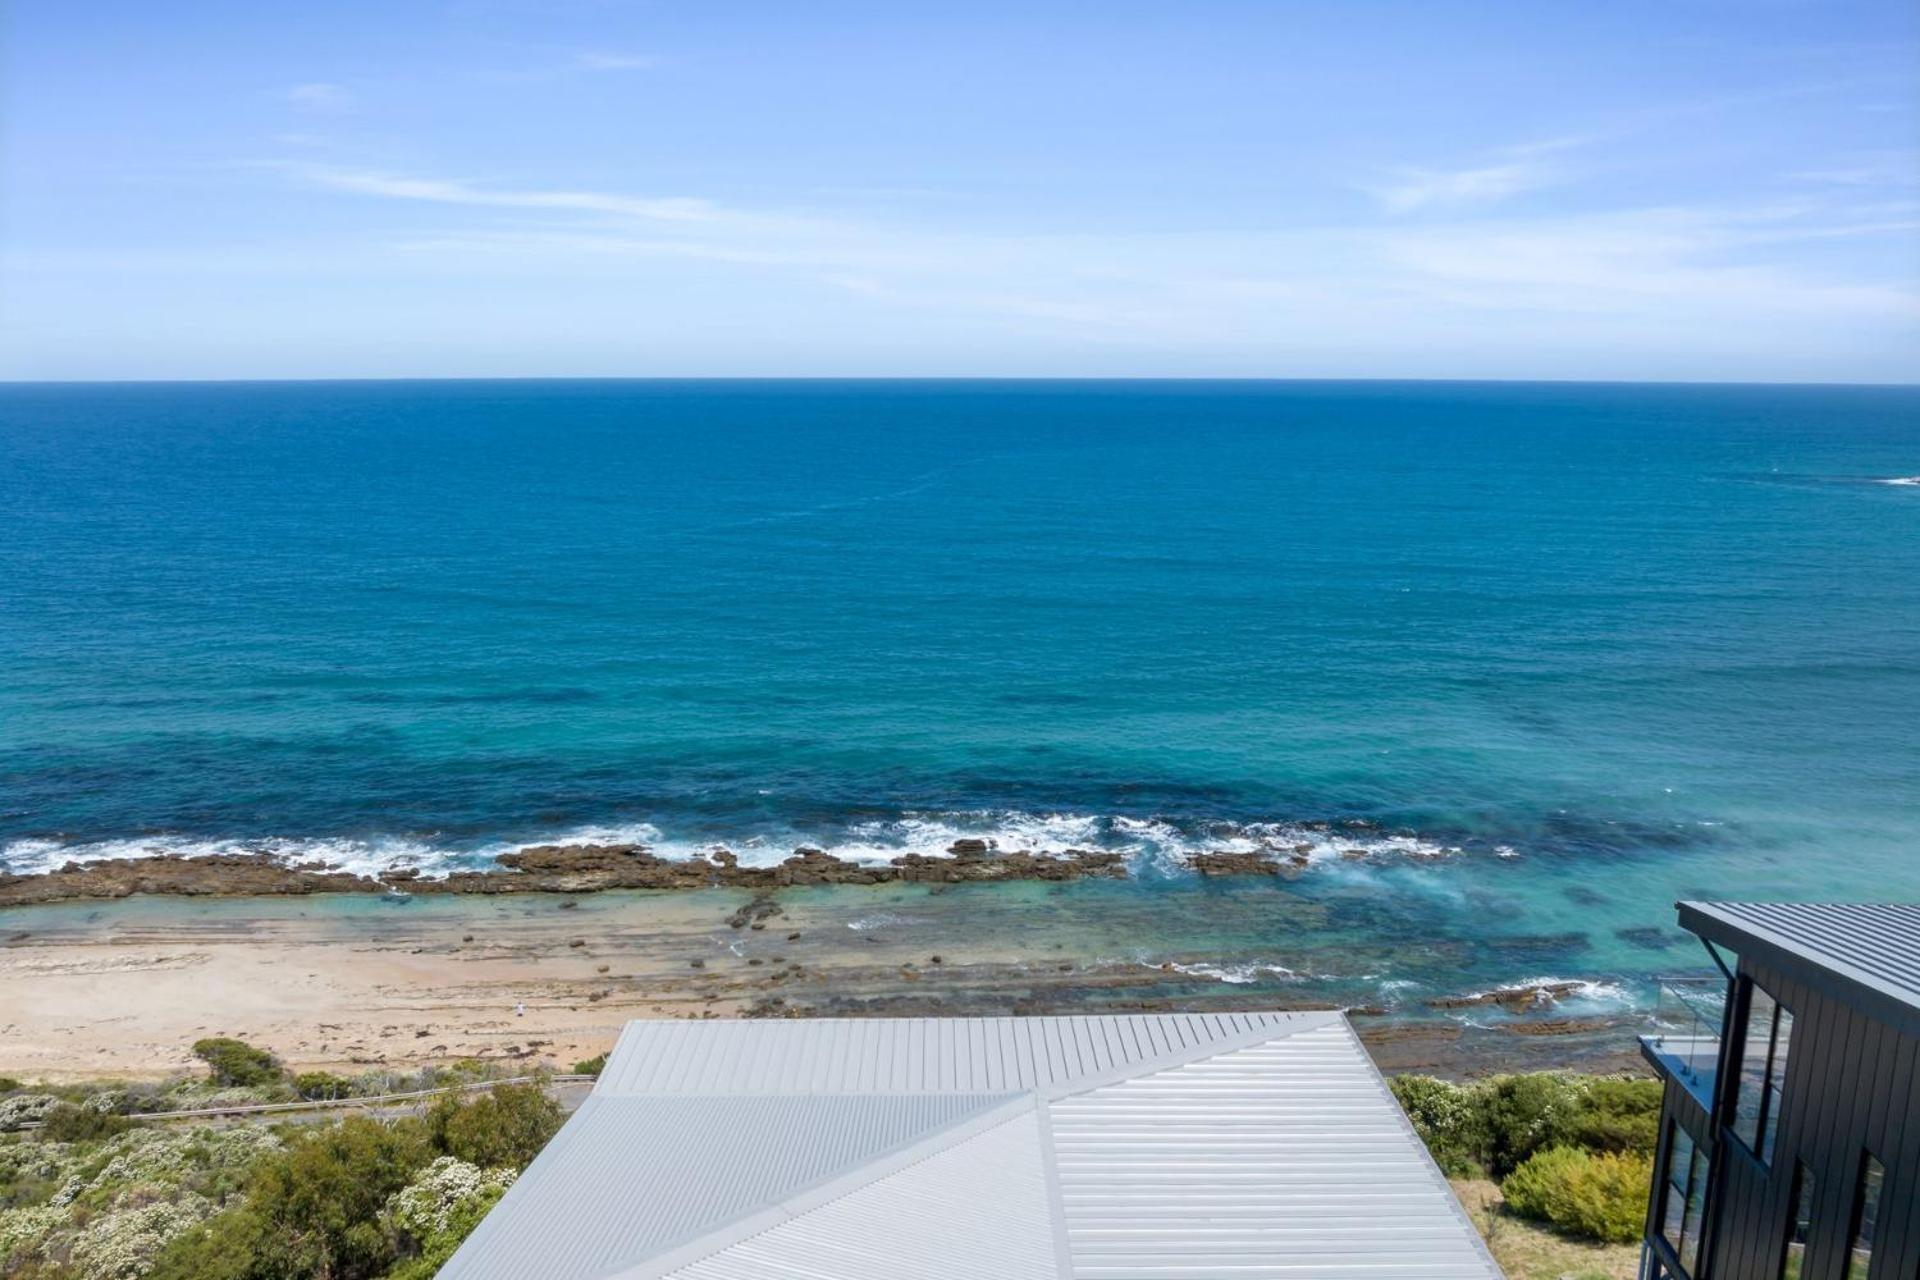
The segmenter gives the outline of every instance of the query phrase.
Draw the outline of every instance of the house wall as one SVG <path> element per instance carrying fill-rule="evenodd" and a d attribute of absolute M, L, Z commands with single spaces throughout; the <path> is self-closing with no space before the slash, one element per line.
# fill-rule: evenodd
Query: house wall
<path fill-rule="evenodd" d="M 1801 1280 L 1843 1280 L 1863 1150 L 1871 1151 L 1886 1168 L 1870 1280 L 1920 1280 L 1920 1041 L 1814 990 L 1780 971 L 1742 958 L 1740 976 L 1757 981 L 1794 1015 L 1794 1026 L 1771 1166 L 1764 1166 L 1724 1127 L 1714 1135 L 1715 1179 L 1703 1280 L 1778 1280 L 1789 1222 L 1796 1160 L 1807 1165 L 1816 1183 L 1813 1227 Z M 1745 1026 L 1745 982 L 1731 1025 Z M 1721 1115 L 1725 1114 L 1731 1079 L 1721 1080 Z"/>

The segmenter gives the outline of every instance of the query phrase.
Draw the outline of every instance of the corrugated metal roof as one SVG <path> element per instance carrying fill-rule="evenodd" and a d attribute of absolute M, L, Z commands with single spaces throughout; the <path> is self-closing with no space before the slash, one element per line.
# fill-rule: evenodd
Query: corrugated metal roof
<path fill-rule="evenodd" d="M 725 1021 L 629 1024 L 593 1095 L 440 1274 L 447 1280 L 656 1280 L 876 1280 L 1005 1277 L 1009 1280 L 1346 1274 L 1496 1278 L 1499 1273 L 1342 1017 L 1335 1012 L 1054 1018 Z"/>
<path fill-rule="evenodd" d="M 1032 1103 L 1009 1119 L 933 1152 L 903 1169 L 769 1227 L 691 1265 L 666 1273 L 674 1280 L 792 1280 L 794 1276 L 825 1277 L 889 1276 L 899 1280 L 947 1280 L 956 1275 L 956 1259 L 965 1259 L 966 1274 L 998 1280 L 1056 1280 L 1059 1276 L 1040 1125 Z M 913 1230 L 894 1229 L 893 1224 L 910 1224 Z"/>
<path fill-rule="evenodd" d="M 1742 948 L 1738 934 L 1763 942 L 1871 990 L 1920 1010 L 1920 903 L 1682 902 L 1679 906 L 1682 922 L 1689 928 L 1716 923 L 1725 927 L 1719 938 L 1738 952 Z"/>
<path fill-rule="evenodd" d="M 1268 1277 L 1364 1275 L 1485 1279 L 1498 1273 L 1460 1207 L 1385 1089 L 1351 1030 L 1342 1022 L 1057 1100 L 1048 1108 L 1075 1280 L 1170 1280 L 1200 1276 Z"/>
<path fill-rule="evenodd" d="M 677 1247 L 835 1175 L 867 1168 L 875 1160 L 1007 1100 L 1006 1096 L 940 1095 L 801 1097 L 605 1097 L 595 1094 L 579 1109 L 442 1272 L 446 1280 L 555 1280 L 604 1276 Z"/>
<path fill-rule="evenodd" d="M 1339 1016 L 1328 1012 L 1250 1013 L 1061 1017 L 644 1021 L 629 1022 L 600 1078 L 596 1094 L 691 1094 L 976 1093 L 1030 1090 L 1118 1069 L 1174 1059 L 1184 1053 L 1269 1028 L 1296 1029 Z"/>

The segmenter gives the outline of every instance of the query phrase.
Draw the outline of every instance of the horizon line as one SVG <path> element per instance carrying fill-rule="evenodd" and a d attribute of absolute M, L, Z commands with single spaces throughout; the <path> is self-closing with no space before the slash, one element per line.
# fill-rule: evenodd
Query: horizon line
<path fill-rule="evenodd" d="M 1920 379 L 1864 381 L 1671 378 L 1513 378 L 1457 376 L 1180 375 L 816 374 L 643 374 L 401 375 L 198 377 L 0 378 L 0 387 L 31 387 L 461 383 L 858 383 L 889 384 L 932 383 L 1107 384 L 1382 384 L 1538 386 L 1631 386 L 1920 389 Z"/>

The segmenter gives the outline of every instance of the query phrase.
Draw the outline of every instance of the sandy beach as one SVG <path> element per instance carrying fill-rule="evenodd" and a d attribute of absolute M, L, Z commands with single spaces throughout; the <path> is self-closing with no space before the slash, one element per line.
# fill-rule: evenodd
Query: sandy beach
<path fill-rule="evenodd" d="M 0 1074 L 49 1079 L 156 1076 L 192 1067 L 186 1046 L 203 1035 L 233 1035 L 270 1048 L 293 1067 L 359 1071 L 474 1058 L 566 1066 L 606 1050 L 628 1018 L 913 1013 L 990 1014 L 1129 1009 L 1325 1006 L 1328 1001 L 1273 983 L 1223 981 L 1196 964 L 1148 963 L 1119 956 L 1083 928 L 1100 907 L 1059 889 L 943 891 L 916 886 L 829 887 L 758 896 L 738 890 L 390 901 L 342 898 L 193 900 L 151 896 L 0 911 Z M 1624 1021 L 1539 1014 L 1491 1022 L 1414 1008 L 1356 1010 L 1356 1022 L 1383 1067 L 1463 1073 L 1542 1065 L 1632 1066 L 1631 1027 Z M 998 927 L 983 927 L 982 904 L 997 901 Z"/>

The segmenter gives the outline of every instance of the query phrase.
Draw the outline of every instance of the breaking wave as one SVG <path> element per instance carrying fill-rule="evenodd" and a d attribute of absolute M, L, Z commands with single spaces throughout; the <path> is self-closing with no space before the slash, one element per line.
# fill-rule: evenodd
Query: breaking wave
<path fill-rule="evenodd" d="M 493 869 L 502 855 L 543 844 L 642 844 L 661 857 L 686 858 L 728 848 L 745 865 L 775 865 L 803 846 L 854 862 L 883 863 L 904 855 L 947 856 L 957 840 L 981 840 L 995 852 L 1098 850 L 1124 853 L 1137 875 L 1190 876 L 1187 858 L 1200 853 L 1251 854 L 1302 865 L 1332 862 L 1446 858 L 1470 851 L 1468 846 L 1405 831 L 1385 831 L 1365 822 L 1205 821 L 1063 812 L 979 811 L 918 811 L 810 827 L 785 825 L 735 833 L 674 830 L 646 822 L 570 827 L 519 839 L 447 839 L 424 835 L 239 838 L 157 835 L 86 841 L 27 838 L 0 847 L 0 872 L 26 876 L 54 871 L 63 865 L 155 856 L 264 855 L 288 866 L 316 865 L 364 876 L 405 868 L 433 878 L 460 871 Z M 1511 849 L 1489 846 L 1473 850 L 1510 856 Z"/>

